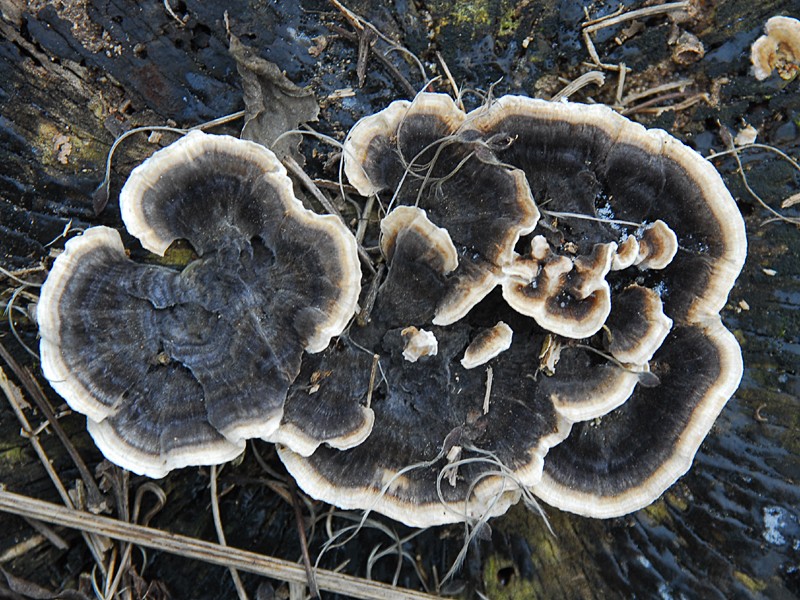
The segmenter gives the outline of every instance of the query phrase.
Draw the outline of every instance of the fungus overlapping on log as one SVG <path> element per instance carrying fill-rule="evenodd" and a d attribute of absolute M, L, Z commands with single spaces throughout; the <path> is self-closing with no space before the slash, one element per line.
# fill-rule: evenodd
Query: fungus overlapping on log
<path fill-rule="evenodd" d="M 97 226 L 68 242 L 43 287 L 37 313 L 41 336 L 40 349 L 44 374 L 75 411 L 87 414 L 89 430 L 103 453 L 114 462 L 134 472 L 159 478 L 178 466 L 221 463 L 240 454 L 248 437 L 273 438 L 280 430 L 286 395 L 300 369 L 303 352 L 320 352 L 343 330 L 356 308 L 361 276 L 353 237 L 336 217 L 316 215 L 302 206 L 282 165 L 269 150 L 252 142 L 194 132 L 157 153 L 132 172 L 120 195 L 120 209 L 127 228 L 147 250 L 162 255 L 175 240 L 187 240 L 198 257 L 181 270 L 130 260 L 116 230 Z M 291 446 L 296 436 L 282 431 L 281 440 Z M 371 426 L 369 411 L 363 410 L 361 425 Z M 298 449 L 306 449 L 310 442 L 298 434 Z"/>
<path fill-rule="evenodd" d="M 382 244 L 388 268 L 368 324 L 351 328 L 347 341 L 310 359 L 328 362 L 328 386 L 340 388 L 345 365 L 357 365 L 346 374 L 348 391 L 369 398 L 376 417 L 373 431 L 361 445 L 342 451 L 322 446 L 307 458 L 282 447 L 279 454 L 298 482 L 311 495 L 346 508 L 371 508 L 411 525 L 421 526 L 501 513 L 527 488 L 554 506 L 589 516 L 608 517 L 628 513 L 653 501 L 685 471 L 721 409 L 737 387 L 742 373 L 741 350 L 718 316 L 745 258 L 746 244 L 743 221 L 720 177 L 706 160 L 661 130 L 647 130 L 604 107 L 545 102 L 510 95 L 466 115 L 442 95 L 421 94 L 412 102 L 397 102 L 353 127 L 344 150 L 347 178 L 363 195 L 378 194 L 389 208 L 391 242 Z M 413 328 L 434 335 L 438 350 L 411 362 L 404 355 L 404 333 Z M 460 361 L 502 322 L 509 329 L 495 330 L 503 342 L 469 369 Z M 447 257 L 453 246 L 458 262 Z"/>

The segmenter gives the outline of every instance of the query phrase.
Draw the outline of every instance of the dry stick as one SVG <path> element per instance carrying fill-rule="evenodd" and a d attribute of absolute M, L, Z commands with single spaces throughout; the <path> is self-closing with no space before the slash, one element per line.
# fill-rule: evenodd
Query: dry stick
<path fill-rule="evenodd" d="M 582 28 L 591 25 L 603 22 L 616 17 L 624 13 L 625 12 L 625 8 L 624 4 L 620 4 L 620 5 L 613 13 L 593 19 L 590 19 L 588 7 L 584 6 L 583 9 L 584 15 L 586 19 L 582 24 Z"/>
<path fill-rule="evenodd" d="M 63 551 L 69 549 L 69 544 L 50 527 L 39 521 L 25 517 L 26 522 L 36 531 L 48 541 L 56 548 Z"/>
<path fill-rule="evenodd" d="M 333 191 L 339 191 L 343 188 L 345 192 L 352 194 L 357 194 L 358 192 L 355 187 L 349 184 L 344 184 L 340 185 L 338 182 L 325 179 L 320 179 L 316 178 L 312 179 L 313 183 L 318 187 L 322 189 L 327 189 Z"/>
<path fill-rule="evenodd" d="M 687 1 L 682 1 L 653 6 L 611 16 L 584 23 L 582 26 L 582 38 L 589 54 L 595 65 L 604 69 L 613 71 L 630 70 L 623 65 L 618 65 L 606 64 L 602 62 L 591 39 L 591 34 L 601 29 L 634 19 L 668 13 L 677 10 L 685 10 L 691 4 Z"/>
<path fill-rule="evenodd" d="M 376 194 L 371 194 L 367 199 L 360 218 L 358 224 L 355 236 L 358 243 L 362 244 L 368 224 L 370 214 L 374 205 Z"/>
<path fill-rule="evenodd" d="M 764 208 L 769 212 L 774 215 L 776 220 L 800 225 L 800 218 L 786 217 L 771 207 L 753 190 L 748 181 L 739 155 L 739 150 L 743 148 L 737 148 L 729 131 L 725 128 L 721 126 L 720 133 L 722 138 L 728 150 L 723 153 L 719 153 L 713 156 L 719 156 L 730 153 L 732 154 L 737 164 L 737 170 L 748 193 Z M 787 156 L 786 157 L 793 165 L 798 166 L 798 164 Z M 773 218 L 768 221 L 765 221 L 762 225 L 773 221 Z M 748 146 L 755 147 L 755 143 Z"/>
<path fill-rule="evenodd" d="M 226 540 L 221 522 L 217 490 L 217 465 L 211 465 L 210 478 L 211 505 L 214 524 L 219 542 L 222 546 L 226 546 Z M 231 566 L 229 570 L 233 580 L 238 596 L 241 600 L 248 600 L 248 597 L 240 578 L 237 569 Z"/>
<path fill-rule="evenodd" d="M 461 93 L 451 73 L 447 64 L 438 50 L 436 52 L 436 56 L 444 71 L 447 79 L 453 91 L 454 99 L 455 97 L 459 109 L 465 112 L 465 108 L 462 100 Z"/>
<path fill-rule="evenodd" d="M 686 98 L 683 91 L 665 94 L 651 99 L 635 106 L 623 110 L 620 114 L 627 115 L 638 113 L 645 113 L 649 114 L 653 113 L 659 115 L 664 112 L 671 111 L 678 111 L 683 110 L 697 103 L 702 100 L 709 101 L 708 94 L 704 92 Z M 677 99 L 682 97 L 686 99 L 673 105 L 659 106 L 653 106 L 661 102 Z"/>
<path fill-rule="evenodd" d="M 410 98 L 416 96 L 417 92 L 409 82 L 391 61 L 382 53 L 373 49 L 373 53 L 378 60 L 390 71 L 393 76 L 403 88 Z M 353 43 L 358 43 L 359 35 L 350 32 L 338 26 L 328 23 L 327 27 L 341 37 Z"/>
<path fill-rule="evenodd" d="M 143 484 L 137 489 L 134 503 L 133 516 L 133 522 L 137 522 L 139 515 L 143 496 L 145 492 L 149 491 L 155 494 L 157 498 L 157 503 L 145 516 L 142 520 L 142 525 L 148 525 L 152 517 L 159 512 L 166 502 L 166 494 L 158 485 L 151 481 Z M 122 578 L 130 564 L 130 557 L 134 545 L 130 543 L 126 543 L 120 563 L 120 568 L 119 568 L 107 590 L 106 598 L 113 598 L 121 582 Z"/>
<path fill-rule="evenodd" d="M 370 54 L 378 38 L 376 33 L 371 29 L 367 29 L 359 32 L 358 37 L 358 48 L 357 67 L 356 69 L 359 89 L 363 87 L 366 79 L 367 63 Z"/>
<path fill-rule="evenodd" d="M 486 377 L 485 394 L 483 404 L 483 413 L 484 415 L 488 414 L 490 406 L 490 399 L 492 387 L 493 377 L 493 371 L 492 367 L 487 367 L 486 373 Z"/>
<path fill-rule="evenodd" d="M 20 278 L 19 275 L 28 274 L 34 272 L 40 272 L 45 269 L 41 266 L 13 272 L 7 270 L 0 266 L 0 276 L 11 279 L 25 286 L 36 287 L 41 287 L 42 283 L 34 283 L 26 281 Z"/>
<path fill-rule="evenodd" d="M 694 83 L 692 79 L 687 78 L 653 87 L 645 90 L 627 95 L 622 100 L 622 105 L 628 105 L 638 100 L 651 96 L 676 89 L 683 91 L 686 87 Z"/>
<path fill-rule="evenodd" d="M 340 212 L 319 189 L 292 156 L 287 156 L 283 159 L 283 163 L 291 173 L 297 177 L 305 187 L 323 207 L 328 213 L 337 216 L 347 228 L 347 224 Z M 358 256 L 371 273 L 375 272 L 371 259 L 364 249 L 362 245 L 358 243 Z"/>
<path fill-rule="evenodd" d="M 377 372 L 379 364 L 380 356 L 379 354 L 373 354 L 373 357 L 370 375 L 369 385 L 368 392 L 365 404 L 366 408 L 371 408 L 371 403 L 374 387 Z"/>
<path fill-rule="evenodd" d="M 390 45 L 389 51 L 399 51 L 406 54 L 414 61 L 422 76 L 423 80 L 428 79 L 424 66 L 418 57 L 390 37 L 384 34 L 370 22 L 346 7 L 337 0 L 329 0 L 333 5 L 343 13 L 345 17 L 356 29 L 360 31 L 365 28 L 369 28 L 381 39 L 385 42 Z"/>
<path fill-rule="evenodd" d="M 361 23 L 360 17 L 354 13 L 348 8 L 342 4 L 337 0 L 329 0 L 331 4 L 339 10 L 345 18 L 355 29 L 359 31 L 363 31 L 364 27 Z"/>
<path fill-rule="evenodd" d="M 92 514 L 84 511 L 71 510 L 58 505 L 0 489 L 0 511 L 33 518 L 133 543 L 142 546 L 225 567 L 232 566 L 244 571 L 288 582 L 306 583 L 305 569 L 292 562 L 185 536 Z M 437 597 L 421 592 L 369 581 L 323 569 L 317 569 L 317 581 L 321 589 L 331 592 L 366 600 L 432 600 Z"/>
<path fill-rule="evenodd" d="M 557 102 L 568 98 L 575 93 L 588 85 L 593 84 L 599 86 L 603 86 L 606 77 L 600 71 L 590 71 L 580 76 L 568 84 L 551 98 L 551 101 Z"/>
<path fill-rule="evenodd" d="M 37 436 L 33 432 L 32 428 L 21 407 L 26 403 L 22 396 L 21 390 L 7 378 L 4 370 L 0 366 L 0 389 L 2 389 L 21 425 L 23 434 L 29 440 L 46 471 L 66 506 L 74 510 L 74 505 L 67 491 L 53 467 Z M 102 557 L 101 543 L 93 536 L 83 531 L 83 536 L 89 549 L 104 575 L 106 571 Z"/>
<path fill-rule="evenodd" d="M 185 25 L 184 21 L 175 13 L 170 4 L 168 0 L 164 0 L 163 4 L 164 4 L 165 9 L 170 16 L 181 26 L 179 27 L 184 27 Z"/>
<path fill-rule="evenodd" d="M 616 107 L 621 105 L 626 77 L 627 72 L 631 70 L 626 67 L 626 65 L 623 61 L 618 64 L 620 68 L 619 72 L 617 85 L 616 90 L 615 99 Z"/>
<path fill-rule="evenodd" d="M 370 315 L 374 306 L 383 276 L 386 269 L 386 264 L 382 262 L 379 266 L 371 282 L 366 296 L 363 305 L 356 318 L 356 322 L 362 327 L 368 324 L 370 319 Z"/>
<path fill-rule="evenodd" d="M 0 565 L 11 561 L 23 556 L 32 550 L 38 547 L 47 541 L 43 535 L 36 534 L 12 546 L 0 554 Z"/>
<path fill-rule="evenodd" d="M 582 26 L 583 31 L 591 33 L 623 22 L 639 18 L 663 14 L 676 10 L 682 10 L 688 8 L 691 3 L 687 1 L 682 1 L 647 7 L 624 13 L 616 14 L 607 18 L 602 18 L 586 23 Z"/>
<path fill-rule="evenodd" d="M 291 502 L 296 522 L 301 549 L 302 557 L 308 583 L 309 592 L 313 600 L 318 600 L 320 595 L 309 553 L 308 544 L 303 517 L 300 506 L 296 484 L 291 478 L 288 482 L 288 486 L 291 498 Z"/>
<path fill-rule="evenodd" d="M 91 505 L 100 507 L 103 503 L 103 497 L 94 478 L 80 455 L 74 447 L 58 421 L 49 402 L 40 386 L 28 370 L 22 368 L 4 346 L 0 343 L 0 356 L 9 366 L 24 388 L 33 399 L 37 407 L 42 413 L 59 439 L 77 468 L 86 487 Z"/>

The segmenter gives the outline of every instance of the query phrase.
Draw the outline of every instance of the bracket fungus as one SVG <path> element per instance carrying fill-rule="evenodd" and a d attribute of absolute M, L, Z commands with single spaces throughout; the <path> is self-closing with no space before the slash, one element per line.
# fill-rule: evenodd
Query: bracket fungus
<path fill-rule="evenodd" d="M 649 504 L 688 469 L 696 451 L 742 376 L 741 350 L 718 316 L 745 260 L 746 244 L 743 219 L 719 175 L 701 156 L 661 130 L 648 130 L 607 108 L 507 96 L 465 114 L 445 95 L 424 93 L 357 122 L 344 146 L 345 174 L 362 195 L 379 194 L 389 210 L 382 227 L 382 248 L 388 266 L 368 321 L 350 329 L 346 340 L 308 359 L 326 366 L 328 385 L 360 407 L 369 402 L 375 417 L 372 432 L 361 444 L 343 451 L 323 445 L 308 457 L 282 446 L 279 455 L 302 488 L 315 497 L 345 508 L 369 508 L 416 527 L 501 514 L 522 495 L 535 494 L 553 506 L 585 515 L 604 518 L 625 514 Z M 427 331 L 437 343 L 437 351 L 406 358 L 409 333 Z"/>
<path fill-rule="evenodd" d="M 106 456 L 133 471 L 159 477 L 179 466 L 225 461 L 240 452 L 248 436 L 277 442 L 279 455 L 300 486 L 312 496 L 344 508 L 375 510 L 415 527 L 500 515 L 522 496 L 588 516 L 612 518 L 650 504 L 685 471 L 742 375 L 741 350 L 718 315 L 745 260 L 744 222 L 719 175 L 706 160 L 661 130 L 647 130 L 607 108 L 506 96 L 466 114 L 446 95 L 425 93 L 358 121 L 348 136 L 343 153 L 347 177 L 362 195 L 383 194 L 387 212 L 380 225 L 380 247 L 387 269 L 378 269 L 363 304 L 373 309 L 341 335 L 357 308 L 361 279 L 354 237 L 336 217 L 316 215 L 301 206 L 280 163 L 263 146 L 195 132 L 156 154 L 134 171 L 119 197 L 125 225 L 147 250 L 161 254 L 177 239 L 187 240 L 198 256 L 181 271 L 128 259 L 117 232 L 100 226 L 69 242 L 43 287 L 39 311 L 43 370 L 55 389 L 89 419 L 89 429 Z"/>
<path fill-rule="evenodd" d="M 753 44 L 751 48 L 751 61 L 753 65 L 753 73 L 757 80 L 765 80 L 777 69 L 779 76 L 786 80 L 792 79 L 800 69 L 800 21 L 795 18 L 783 16 L 774 16 L 767 21 L 764 28 L 765 34 L 759 37 Z"/>
<path fill-rule="evenodd" d="M 181 270 L 130 260 L 116 230 L 98 226 L 69 241 L 43 286 L 37 311 L 43 372 L 55 390 L 77 411 L 87 415 L 89 432 L 108 459 L 134 472 L 159 478 L 178 466 L 219 463 L 238 455 L 249 437 L 271 439 L 279 435 L 284 443 L 307 448 L 307 437 L 280 431 L 286 396 L 300 369 L 303 352 L 321 352 L 343 330 L 355 311 L 361 278 L 354 237 L 336 217 L 317 215 L 302 206 L 284 169 L 271 151 L 253 142 L 193 132 L 155 154 L 132 172 L 119 197 L 123 222 L 144 248 L 161 256 L 175 240 L 188 240 L 197 256 Z"/>

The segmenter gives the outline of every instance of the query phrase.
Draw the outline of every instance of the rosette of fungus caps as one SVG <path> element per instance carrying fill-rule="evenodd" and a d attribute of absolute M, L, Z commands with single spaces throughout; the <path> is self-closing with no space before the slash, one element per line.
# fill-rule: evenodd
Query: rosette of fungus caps
<path fill-rule="evenodd" d="M 368 323 L 350 328 L 348 346 L 318 354 L 333 365 L 331 387 L 347 363 L 355 366 L 346 376 L 350 391 L 369 398 L 376 417 L 373 431 L 363 444 L 342 452 L 322 446 L 306 458 L 284 447 L 279 454 L 300 485 L 313 496 L 343 507 L 373 509 L 411 525 L 423 526 L 503 513 L 522 494 L 533 493 L 555 507 L 594 517 L 620 516 L 649 504 L 689 468 L 697 449 L 742 376 L 741 352 L 733 336 L 722 325 L 719 313 L 744 262 L 746 242 L 742 218 L 717 172 L 702 157 L 661 130 L 647 130 L 607 108 L 508 96 L 465 115 L 444 95 L 422 93 L 412 102 L 400 101 L 356 124 L 344 145 L 345 169 L 350 182 L 364 195 L 377 194 L 390 210 L 383 223 L 381 244 L 388 267 Z M 434 337 L 436 351 L 407 358 L 414 331 Z"/>
<path fill-rule="evenodd" d="M 246 438 L 278 436 L 287 390 L 299 372 L 303 352 L 321 352 L 343 329 L 354 312 L 361 282 L 354 238 L 336 217 L 316 215 L 302 206 L 282 165 L 270 150 L 252 142 L 194 132 L 155 154 L 132 172 L 120 195 L 121 212 L 127 229 L 149 251 L 162 256 L 175 240 L 187 240 L 196 255 L 182 270 L 131 261 L 116 230 L 98 226 L 69 241 L 45 281 L 37 311 L 43 372 L 55 390 L 77 411 L 87 415 L 89 431 L 106 458 L 134 472 L 160 478 L 178 466 L 221 463 L 242 452 Z M 294 435 L 282 435 L 282 441 L 291 445 Z"/>

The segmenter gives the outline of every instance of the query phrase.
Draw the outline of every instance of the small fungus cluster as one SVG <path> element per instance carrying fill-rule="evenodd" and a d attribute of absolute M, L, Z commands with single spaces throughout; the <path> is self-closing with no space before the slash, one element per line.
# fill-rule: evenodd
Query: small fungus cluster
<path fill-rule="evenodd" d="M 181 271 L 130 261 L 115 231 L 96 227 L 68 243 L 45 284 L 39 309 L 43 370 L 55 389 L 77 410 L 87 414 L 92 435 L 108 458 L 131 470 L 157 477 L 178 466 L 221 462 L 238 454 L 249 436 L 274 441 L 288 470 L 309 495 L 344 508 L 374 510 L 416 527 L 502 514 L 525 493 L 578 514 L 603 518 L 625 514 L 649 504 L 688 469 L 699 446 L 742 376 L 741 351 L 718 315 L 745 259 L 746 241 L 742 218 L 717 172 L 706 160 L 661 130 L 647 130 L 607 108 L 507 96 L 466 114 L 446 95 L 424 93 L 357 122 L 342 151 L 348 180 L 363 196 L 378 194 L 385 212 L 380 224 L 380 250 L 386 266 L 366 288 L 360 305 L 372 307 L 343 333 L 358 304 L 361 280 L 354 238 L 335 217 L 315 215 L 301 207 L 283 170 L 268 150 L 249 142 L 195 133 L 154 155 L 132 174 L 119 199 L 126 227 L 150 251 L 162 254 L 175 239 L 187 240 L 199 256 Z"/>
<path fill-rule="evenodd" d="M 765 33 L 754 42 L 751 48 L 751 61 L 753 65 L 753 73 L 757 80 L 765 80 L 776 70 L 781 78 L 787 80 L 794 78 L 800 69 L 800 21 L 795 18 L 783 16 L 774 16 L 767 21 L 764 28 Z"/>

